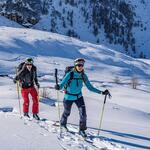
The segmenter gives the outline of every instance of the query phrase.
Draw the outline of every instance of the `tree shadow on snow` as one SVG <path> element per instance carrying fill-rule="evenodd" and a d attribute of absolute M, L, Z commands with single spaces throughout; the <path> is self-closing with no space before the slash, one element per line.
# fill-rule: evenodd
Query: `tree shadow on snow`
<path fill-rule="evenodd" d="M 56 40 L 52 42 L 53 41 L 40 40 L 36 40 L 29 43 L 24 40 L 16 39 L 18 38 L 13 38 L 12 44 L 6 43 L 0 43 L 0 51 L 11 53 L 16 54 L 14 53 L 21 54 L 36 56 L 40 56 L 38 55 L 45 56 L 50 56 L 57 57 L 68 58 L 75 59 L 77 57 L 82 57 L 86 58 L 86 56 L 85 56 L 79 52 L 79 48 L 80 49 L 82 48 L 80 46 L 76 46 L 72 45 L 69 43 L 67 44 L 66 42 L 65 44 L 62 42 L 56 41 Z"/>
<path fill-rule="evenodd" d="M 145 141 L 149 141 L 150 143 L 150 138 L 148 137 L 146 137 L 138 135 L 126 133 L 114 131 L 108 130 L 101 130 L 101 131 L 109 133 L 113 135 L 118 136 L 125 138 L 128 138 L 136 140 L 136 139 Z M 133 143 L 125 141 L 112 138 L 110 139 L 108 139 L 108 141 L 112 141 L 113 142 L 127 145 L 139 148 L 148 149 L 150 149 L 150 146 L 140 145 L 142 144 Z"/>
<path fill-rule="evenodd" d="M 150 93 L 150 91 L 137 88 L 136 90 L 138 90 L 146 93 Z"/>
<path fill-rule="evenodd" d="M 103 136 L 99 135 L 101 136 L 92 136 L 92 138 L 98 138 L 106 140 L 104 141 L 113 142 L 115 143 L 127 145 L 132 147 L 141 148 L 145 150 L 150 150 L 150 146 L 143 145 L 137 142 L 136 143 L 130 142 L 129 142 L 125 139 L 126 140 L 122 140 L 112 137 L 114 138 L 111 138 L 107 136 Z M 138 135 L 127 133 L 119 132 L 110 130 L 106 130 L 102 129 L 101 132 L 108 133 L 112 135 L 118 136 L 124 138 L 136 140 L 137 138 L 137 140 L 148 141 L 150 142 L 150 137 L 146 137 Z M 90 129 L 98 131 L 98 129 L 93 127 L 88 127 L 88 129 Z M 72 125 L 78 126 L 79 125 L 75 124 L 69 123 Z"/>
<path fill-rule="evenodd" d="M 57 101 L 49 98 L 42 98 L 40 101 L 41 103 L 51 106 L 55 107 L 55 102 Z"/>

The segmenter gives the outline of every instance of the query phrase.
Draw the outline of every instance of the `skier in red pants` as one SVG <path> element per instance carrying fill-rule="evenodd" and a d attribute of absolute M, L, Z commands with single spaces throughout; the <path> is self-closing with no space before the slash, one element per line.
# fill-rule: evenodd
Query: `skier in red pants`
<path fill-rule="evenodd" d="M 14 78 L 14 82 L 15 84 L 18 80 L 21 86 L 21 93 L 24 101 L 23 106 L 23 108 L 24 116 L 30 118 L 29 113 L 28 115 L 29 109 L 29 95 L 31 95 L 33 102 L 32 110 L 33 116 L 36 120 L 40 120 L 39 116 L 38 115 L 39 111 L 39 107 L 38 94 L 36 88 L 36 86 L 39 90 L 39 85 L 37 77 L 37 73 L 36 68 L 33 64 L 33 60 L 32 58 L 28 58 L 25 62 L 21 63 L 18 67 L 18 71 L 16 77 Z"/>

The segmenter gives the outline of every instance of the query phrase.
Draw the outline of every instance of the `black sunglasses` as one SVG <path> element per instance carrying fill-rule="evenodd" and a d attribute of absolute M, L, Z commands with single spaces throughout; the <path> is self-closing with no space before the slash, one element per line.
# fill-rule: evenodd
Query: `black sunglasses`
<path fill-rule="evenodd" d="M 32 64 L 31 64 L 27 64 L 25 65 L 32 66 Z"/>
<path fill-rule="evenodd" d="M 80 64 L 76 65 L 79 67 L 83 67 L 85 65 Z"/>

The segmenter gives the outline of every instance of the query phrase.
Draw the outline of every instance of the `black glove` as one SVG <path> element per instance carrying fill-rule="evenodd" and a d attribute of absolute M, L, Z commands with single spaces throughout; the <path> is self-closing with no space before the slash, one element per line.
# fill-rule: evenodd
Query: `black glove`
<path fill-rule="evenodd" d="M 110 93 L 106 88 L 106 90 L 102 92 L 102 95 L 110 95 Z"/>
<path fill-rule="evenodd" d="M 57 84 L 56 83 L 55 88 L 56 90 L 60 90 L 60 86 Z"/>
<path fill-rule="evenodd" d="M 40 88 L 40 84 L 38 82 L 36 85 L 38 88 L 39 89 Z"/>
<path fill-rule="evenodd" d="M 17 79 L 15 77 L 13 80 L 14 84 L 18 83 L 17 82 Z"/>

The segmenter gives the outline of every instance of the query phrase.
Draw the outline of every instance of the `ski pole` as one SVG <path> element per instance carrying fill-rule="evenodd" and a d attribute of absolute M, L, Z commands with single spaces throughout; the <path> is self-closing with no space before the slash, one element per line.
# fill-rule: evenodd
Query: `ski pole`
<path fill-rule="evenodd" d="M 99 124 L 98 133 L 97 135 L 99 136 L 102 124 L 103 117 L 104 113 L 105 103 L 106 105 L 107 93 L 104 98 L 103 106 L 102 109 L 101 116 Z"/>
<path fill-rule="evenodd" d="M 18 99 L 18 103 L 19 109 L 20 117 L 22 117 L 21 113 L 21 109 L 20 98 L 20 94 L 19 85 L 19 81 L 17 81 L 16 84 L 17 91 Z M 17 67 L 16 69 L 16 76 L 17 74 Z"/>
<path fill-rule="evenodd" d="M 40 101 L 41 96 L 40 98 L 40 96 L 38 87 L 35 87 L 37 94 L 38 104 Z"/>
<path fill-rule="evenodd" d="M 60 136 L 61 134 L 61 129 L 60 116 L 60 111 L 59 98 L 59 94 L 58 90 L 56 90 L 57 92 L 57 96 L 58 110 L 58 116 L 60 128 Z M 55 76 L 56 86 L 58 83 L 58 75 L 57 77 L 58 73 L 58 71 L 59 70 L 55 69 Z"/>

